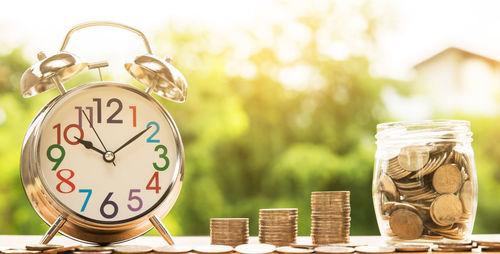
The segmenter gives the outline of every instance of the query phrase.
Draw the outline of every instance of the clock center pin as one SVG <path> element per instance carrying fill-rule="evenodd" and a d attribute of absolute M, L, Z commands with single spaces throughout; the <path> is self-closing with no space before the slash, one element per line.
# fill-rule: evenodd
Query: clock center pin
<path fill-rule="evenodd" d="M 107 162 L 113 162 L 115 158 L 115 156 L 113 152 L 109 151 L 107 151 L 103 156 L 104 160 Z"/>

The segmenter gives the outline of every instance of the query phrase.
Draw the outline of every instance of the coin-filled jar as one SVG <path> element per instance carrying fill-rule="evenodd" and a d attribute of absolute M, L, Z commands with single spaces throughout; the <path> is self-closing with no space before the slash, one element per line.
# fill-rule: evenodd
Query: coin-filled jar
<path fill-rule="evenodd" d="M 377 125 L 377 150 L 375 156 L 375 164 L 372 191 L 377 220 L 380 232 L 388 243 L 405 242 L 462 242 L 469 241 L 472 233 L 477 205 L 477 191 L 478 187 L 473 150 L 471 146 L 472 138 L 472 133 L 470 129 L 470 122 L 455 120 L 425 120 L 385 123 Z"/>

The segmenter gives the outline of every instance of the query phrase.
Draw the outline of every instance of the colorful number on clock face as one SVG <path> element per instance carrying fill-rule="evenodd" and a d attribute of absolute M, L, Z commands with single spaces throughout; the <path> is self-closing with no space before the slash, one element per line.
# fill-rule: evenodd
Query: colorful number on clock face
<path fill-rule="evenodd" d="M 143 214 L 158 203 L 173 180 L 175 166 L 179 157 L 174 130 L 166 115 L 153 101 L 135 91 L 117 87 L 99 86 L 84 90 L 62 101 L 51 112 L 45 121 L 40 146 L 41 175 L 46 188 L 64 205 L 83 217 L 94 221 L 111 223 L 127 221 Z"/>

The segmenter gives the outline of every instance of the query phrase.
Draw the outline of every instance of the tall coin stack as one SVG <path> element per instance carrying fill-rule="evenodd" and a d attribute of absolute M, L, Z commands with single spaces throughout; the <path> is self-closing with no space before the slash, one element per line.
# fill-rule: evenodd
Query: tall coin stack
<path fill-rule="evenodd" d="M 312 212 L 311 216 L 312 220 L 311 229 L 311 235 L 313 244 L 349 243 L 350 220 L 351 222 L 350 213 L 350 191 L 329 191 L 327 192 L 312 192 L 311 197 L 311 204 Z"/>
<path fill-rule="evenodd" d="M 242 244 L 247 244 L 249 237 L 249 218 L 211 218 L 210 222 L 210 226 L 211 244 L 216 245 L 225 245 L 236 246 Z"/>
<path fill-rule="evenodd" d="M 287 209 L 260 209 L 259 214 L 259 239 L 260 243 L 265 243 L 274 245 L 279 246 L 287 246 L 296 242 L 297 232 L 297 228 L 298 208 L 289 208 Z"/>

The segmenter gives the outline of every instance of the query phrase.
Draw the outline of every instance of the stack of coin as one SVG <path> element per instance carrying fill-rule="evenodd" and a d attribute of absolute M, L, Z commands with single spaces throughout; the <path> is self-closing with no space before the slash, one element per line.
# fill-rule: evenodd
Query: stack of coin
<path fill-rule="evenodd" d="M 351 222 L 350 213 L 350 191 L 329 191 L 327 192 L 312 192 L 311 197 L 311 204 L 312 212 L 311 216 L 312 220 L 311 229 L 311 235 L 313 243 L 318 244 L 345 243 L 349 242 L 350 220 Z"/>
<path fill-rule="evenodd" d="M 297 228 L 298 208 L 289 208 L 287 209 L 260 209 L 259 216 L 259 239 L 260 243 L 264 243 L 279 246 L 287 246 L 292 244 L 296 242 L 297 232 Z"/>
<path fill-rule="evenodd" d="M 375 197 L 377 207 L 380 217 L 388 222 L 381 224 L 390 226 L 385 230 L 381 229 L 383 233 L 396 239 L 405 240 L 422 239 L 439 241 L 445 238 L 456 240 L 464 240 L 472 229 L 473 215 L 476 191 L 472 155 L 453 142 L 440 142 L 421 145 L 413 145 L 402 147 L 399 154 L 389 159 L 380 160 L 377 165 L 382 169 L 381 174 L 377 176 L 378 186 Z"/>
<path fill-rule="evenodd" d="M 211 218 L 210 223 L 211 244 L 216 245 L 226 245 L 235 246 L 248 243 L 249 235 L 249 222 L 248 218 Z"/>

